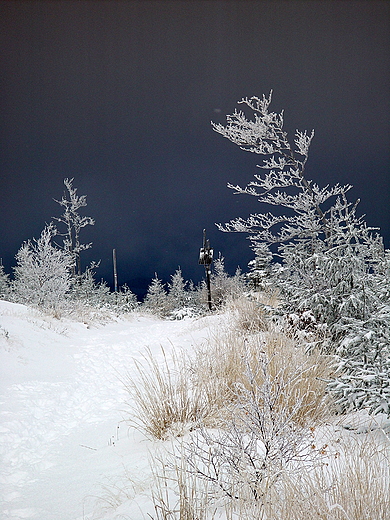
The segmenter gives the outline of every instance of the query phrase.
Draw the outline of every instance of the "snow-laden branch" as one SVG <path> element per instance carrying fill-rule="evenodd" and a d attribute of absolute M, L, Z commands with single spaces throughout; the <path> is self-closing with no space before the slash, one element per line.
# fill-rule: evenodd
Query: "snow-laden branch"
<path fill-rule="evenodd" d="M 248 119 L 243 111 L 235 110 L 233 114 L 227 116 L 227 126 L 212 123 L 213 129 L 239 146 L 244 150 L 267 156 L 259 167 L 267 171 L 264 175 L 256 174 L 255 179 L 244 188 L 237 185 L 228 184 L 229 188 L 233 189 L 236 194 L 247 194 L 258 197 L 259 202 L 282 207 L 293 211 L 298 215 L 314 212 L 321 223 L 323 232 L 327 234 L 330 226 L 326 216 L 321 207 L 329 198 L 342 194 L 344 188 L 338 185 L 331 188 L 327 186 L 321 189 L 305 176 L 305 167 L 311 142 L 314 136 L 314 130 L 309 134 L 305 131 L 296 130 L 294 139 L 295 151 L 289 142 L 287 134 L 283 129 L 283 112 L 277 113 L 268 111 L 272 96 L 272 91 L 268 96 L 244 98 L 238 103 L 244 104 L 253 111 L 253 119 Z M 249 218 L 245 227 L 240 219 L 238 227 L 247 232 L 251 226 Z M 299 229 L 297 234 L 301 236 L 303 230 Z M 267 221 L 267 237 L 270 228 Z M 292 236 L 290 232 L 281 236 Z"/>
<path fill-rule="evenodd" d="M 92 217 L 80 215 L 79 210 L 81 208 L 87 206 L 86 195 L 81 196 L 77 195 L 77 188 L 73 187 L 73 179 L 65 178 L 64 183 L 68 194 L 64 194 L 60 200 L 53 199 L 64 208 L 64 213 L 59 217 L 52 217 L 58 222 L 64 225 L 65 230 L 57 235 L 64 237 L 63 242 L 64 249 L 70 253 L 74 258 L 74 274 L 81 275 L 80 252 L 91 248 L 92 243 L 81 244 L 80 239 L 80 234 L 81 230 L 88 225 L 94 225 L 95 221 Z"/>
<path fill-rule="evenodd" d="M 303 156 L 307 158 L 308 157 L 309 149 L 312 140 L 314 136 L 314 130 L 312 130 L 311 134 L 307 136 L 307 131 L 301 132 L 298 130 L 296 130 L 295 139 L 294 141 L 297 147 L 296 152 Z"/>

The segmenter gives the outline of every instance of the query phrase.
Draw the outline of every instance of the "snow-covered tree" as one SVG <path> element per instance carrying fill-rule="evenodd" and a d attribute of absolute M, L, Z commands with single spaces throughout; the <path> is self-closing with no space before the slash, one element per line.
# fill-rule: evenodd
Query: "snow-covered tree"
<path fill-rule="evenodd" d="M 161 317 L 166 315 L 169 311 L 169 307 L 168 303 L 167 292 L 164 284 L 158 277 L 156 272 L 154 277 L 151 282 L 148 288 L 144 301 L 144 308 L 148 311 L 153 313 Z"/>
<path fill-rule="evenodd" d="M 240 269 L 238 268 L 233 276 L 230 276 L 225 269 L 225 259 L 220 253 L 217 259 L 215 259 L 213 269 L 211 276 L 211 287 L 212 301 L 214 306 L 218 307 L 230 300 L 235 299 L 241 296 L 245 289 L 245 278 Z"/>
<path fill-rule="evenodd" d="M 138 304 L 136 295 L 132 293 L 126 285 L 122 286 L 118 292 L 111 292 L 110 288 L 104 280 L 97 282 L 95 279 L 95 269 L 99 265 L 92 262 L 77 280 L 77 283 L 73 284 L 69 297 L 70 299 L 101 310 L 106 309 L 121 314 L 129 312 L 135 309 Z"/>
<path fill-rule="evenodd" d="M 51 223 L 43 229 L 39 239 L 28 240 L 22 246 L 16 256 L 17 264 L 14 270 L 13 293 L 17 301 L 51 310 L 56 310 L 62 305 L 71 285 L 71 273 L 72 257 L 68 252 L 60 249 L 52 243 L 53 238 L 57 233 L 55 226 Z"/>
<path fill-rule="evenodd" d="M 6 299 L 9 297 L 10 287 L 9 275 L 5 273 L 4 268 L 4 267 L 0 262 L 0 299 Z"/>
<path fill-rule="evenodd" d="M 73 284 L 70 296 L 69 294 L 70 299 L 93 306 L 100 307 L 106 304 L 111 290 L 105 282 L 97 283 L 95 279 L 95 268 L 97 268 L 99 264 L 92 262 L 81 275 L 77 277 L 77 283 Z"/>
<path fill-rule="evenodd" d="M 187 283 L 183 278 L 180 266 L 171 277 L 171 282 L 168 283 L 168 304 L 171 309 L 174 310 L 182 309 L 188 305 L 189 300 L 187 290 L 186 292 Z"/>
<path fill-rule="evenodd" d="M 193 316 L 200 312 L 199 306 L 203 307 L 200 301 L 199 295 L 199 291 L 196 290 L 192 281 L 186 281 L 183 277 L 180 266 L 171 277 L 171 280 L 168 284 L 167 304 L 169 311 L 169 317 L 172 319 L 182 319 L 185 317 Z"/>
<path fill-rule="evenodd" d="M 227 116 L 227 125 L 213 124 L 213 129 L 245 150 L 265 157 L 260 167 L 266 172 L 257 175 L 246 187 L 228 185 L 235 193 L 251 195 L 268 207 L 276 206 L 282 210 L 251 214 L 248 219 L 238 218 L 218 227 L 223 231 L 248 233 L 254 250 L 277 243 L 277 254 L 283 266 L 276 281 L 284 292 L 287 312 L 311 312 L 317 322 L 326 328 L 327 333 L 321 337 L 323 350 L 336 354 L 340 376 L 329 386 L 336 396 L 340 408 L 367 406 L 373 411 L 389 411 L 390 397 L 390 319 L 389 296 L 383 289 L 386 257 L 382 240 L 357 214 L 357 203 L 349 202 L 347 196 L 351 185 L 338 185 L 321 187 L 306 177 L 306 165 L 313 133 L 296 131 L 293 145 L 283 129 L 283 112 L 276 113 L 268 111 L 271 100 L 270 96 L 246 98 L 240 102 L 253 112 L 253 119 L 248 119 L 243 110 Z"/>
<path fill-rule="evenodd" d="M 314 135 L 314 131 L 309 135 L 305 132 L 297 131 L 295 137 L 295 150 L 289 143 L 287 134 L 283 129 L 283 111 L 279 114 L 267 111 L 271 101 L 271 93 L 268 98 L 263 95 L 262 99 L 255 97 L 243 99 L 240 103 L 247 105 L 254 113 L 254 120 L 248 120 L 243 111 L 235 111 L 233 115 L 227 115 L 227 126 L 213 123 L 213 129 L 245 150 L 268 157 L 260 167 L 267 171 L 264 175 L 255 175 L 255 181 L 250 182 L 246 188 L 227 184 L 236 193 L 254 195 L 261 203 L 285 208 L 286 213 L 281 215 L 270 212 L 252 214 L 248 219 L 238 218 L 218 228 L 224 231 L 247 232 L 254 247 L 260 243 L 295 244 L 310 250 L 313 239 L 328 237 L 331 232 L 330 210 L 324 212 L 321 206 L 332 197 L 345 194 L 352 186 L 347 185 L 321 188 L 305 177 L 305 168 L 308 157 L 309 146 Z"/>
<path fill-rule="evenodd" d="M 109 300 L 111 308 L 112 308 L 120 313 L 125 313 L 130 312 L 137 308 L 139 304 L 137 297 L 130 289 L 125 283 L 124 285 L 120 287 L 118 292 L 111 292 Z"/>
<path fill-rule="evenodd" d="M 81 276 L 82 272 L 81 266 L 80 255 L 81 251 L 89 249 L 92 245 L 92 243 L 81 244 L 80 239 L 80 235 L 81 229 L 88 225 L 94 225 L 94 219 L 88 216 L 80 216 L 79 209 L 86 206 L 87 204 L 85 195 L 77 196 L 77 188 L 73 187 L 73 179 L 65 178 L 64 184 L 68 192 L 62 196 L 61 200 L 54 200 L 64 208 L 64 213 L 59 217 L 52 217 L 65 226 L 65 230 L 58 234 L 63 237 L 64 249 L 72 256 L 74 261 L 72 269 L 73 275 Z"/>
<path fill-rule="evenodd" d="M 255 258 L 248 263 L 249 271 L 246 276 L 251 286 L 256 290 L 264 290 L 269 283 L 269 280 L 271 276 L 272 266 L 271 264 L 273 255 L 266 243 L 260 243 L 253 248 L 255 253 Z"/>

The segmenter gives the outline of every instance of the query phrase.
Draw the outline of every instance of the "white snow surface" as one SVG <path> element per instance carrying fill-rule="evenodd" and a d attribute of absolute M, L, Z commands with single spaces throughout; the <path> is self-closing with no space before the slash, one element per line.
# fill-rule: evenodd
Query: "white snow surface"
<path fill-rule="evenodd" d="M 161 346 L 170 351 L 173 346 L 189 351 L 195 343 L 204 341 L 217 317 L 176 321 L 165 321 L 134 313 L 125 319 L 90 325 L 44 316 L 26 306 L 0 301 L 0 492 L 2 520 L 34 519 L 39 520 L 86 520 L 92 518 L 118 518 L 121 501 L 131 498 L 131 505 L 126 504 L 126 516 L 135 520 L 146 518 L 150 503 L 146 492 L 152 479 L 148 460 L 154 444 L 126 422 L 129 413 L 125 403 L 129 398 L 122 380 L 135 371 L 134 359 L 140 359 L 147 346 L 157 359 L 162 357 Z"/>
<path fill-rule="evenodd" d="M 168 352 L 175 347 L 190 353 L 196 344 L 202 343 L 227 326 L 228 316 L 210 316 L 198 319 L 188 318 L 178 321 L 164 321 L 150 316 L 134 313 L 125 318 L 108 321 L 104 324 L 87 324 L 45 316 L 28 307 L 0 300 L 0 520 L 145 520 L 154 514 L 151 493 L 154 483 L 150 462 L 164 446 L 164 441 L 151 441 L 129 424 L 129 397 L 123 381 L 128 377 L 136 377 L 135 360 L 142 360 L 147 347 L 155 359 L 163 361 L 162 347 Z M 315 443 L 329 443 L 330 454 L 338 449 L 339 439 L 362 438 L 369 430 L 378 434 L 378 445 L 389 440 L 390 420 L 382 415 L 370 417 L 363 411 L 342 418 L 317 431 Z"/>

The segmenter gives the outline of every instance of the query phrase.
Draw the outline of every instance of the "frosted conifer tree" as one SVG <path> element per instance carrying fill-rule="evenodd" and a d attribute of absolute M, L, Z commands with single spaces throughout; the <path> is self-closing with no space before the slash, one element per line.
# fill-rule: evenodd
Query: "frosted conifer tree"
<path fill-rule="evenodd" d="M 249 271 L 250 272 L 245 275 L 255 290 L 264 290 L 269 283 L 271 275 L 272 268 L 271 264 L 273 256 L 266 243 L 261 243 L 254 246 L 255 258 L 248 263 Z"/>
<path fill-rule="evenodd" d="M 158 277 L 156 272 L 154 277 L 151 283 L 148 288 L 147 293 L 144 300 L 144 308 L 149 311 L 161 317 L 166 315 L 169 311 L 168 301 L 167 294 L 165 287 L 161 280 Z"/>
<path fill-rule="evenodd" d="M 70 296 L 73 299 L 87 304 L 92 306 L 101 307 L 105 305 L 109 299 L 110 295 L 110 289 L 107 284 L 103 281 L 101 283 L 97 283 L 95 279 L 95 270 L 99 265 L 99 263 L 92 262 L 77 279 L 77 283 L 73 284 Z"/>
<path fill-rule="evenodd" d="M 137 296 L 134 294 L 126 284 L 122 285 L 117 292 L 110 293 L 109 302 L 112 307 L 120 313 L 124 313 L 133 311 L 137 308 L 138 304 Z"/>
<path fill-rule="evenodd" d="M 357 204 L 348 201 L 347 194 L 352 185 L 338 185 L 321 187 L 306 177 L 306 164 L 314 132 L 296 131 L 293 145 L 283 129 L 283 112 L 276 113 L 268 111 L 272 95 L 260 97 L 243 98 L 240 103 L 251 110 L 253 118 L 249 120 L 242 110 L 227 116 L 227 126 L 212 123 L 214 130 L 243 149 L 265 157 L 260 166 L 264 171 L 245 187 L 228 185 L 235 193 L 251 195 L 269 208 L 275 206 L 284 210 L 250 214 L 248 219 L 237 218 L 218 228 L 225 232 L 247 232 L 254 248 L 278 244 L 278 256 L 283 266 L 277 281 L 285 296 L 287 311 L 311 311 L 318 323 L 328 328 L 322 348 L 337 355 L 339 376 L 330 386 L 341 410 L 365 406 L 373 412 L 390 412 L 390 321 L 389 294 L 383 290 L 386 257 L 381 237 L 373 232 L 357 214 Z"/>
<path fill-rule="evenodd" d="M 65 232 L 59 233 L 63 238 L 64 249 L 74 258 L 72 270 L 73 275 L 81 276 L 82 272 L 81 267 L 80 252 L 89 249 L 92 245 L 92 243 L 81 244 L 80 239 L 80 235 L 81 229 L 88 225 L 95 225 L 94 219 L 88 216 L 81 216 L 79 213 L 80 208 L 87 206 L 86 195 L 77 196 L 77 188 L 73 187 L 73 179 L 65 178 L 64 183 L 68 194 L 64 194 L 61 200 L 54 200 L 64 208 L 64 213 L 59 217 L 53 218 L 65 226 Z"/>
<path fill-rule="evenodd" d="M 63 303 L 71 284 L 71 272 L 72 258 L 69 253 L 54 246 L 51 241 L 57 233 L 55 226 L 51 223 L 44 228 L 39 239 L 28 240 L 22 246 L 16 256 L 17 264 L 14 270 L 13 292 L 17 301 L 22 303 L 29 304 L 51 310 L 57 310 Z"/>
<path fill-rule="evenodd" d="M 118 292 L 111 292 L 110 288 L 104 280 L 96 283 L 94 270 L 99 264 L 92 262 L 77 280 L 77 283 L 73 284 L 68 297 L 73 301 L 78 302 L 96 309 L 112 311 L 119 315 L 133 311 L 137 306 L 138 302 L 136 297 L 126 285 L 120 287 Z"/>
<path fill-rule="evenodd" d="M 0 299 L 6 299 L 9 297 L 10 287 L 9 275 L 5 273 L 3 264 L 0 264 Z"/>
<path fill-rule="evenodd" d="M 178 310 L 185 308 L 188 304 L 189 300 L 188 293 L 186 290 L 187 283 L 183 278 L 180 266 L 171 277 L 171 281 L 168 285 L 168 304 L 169 308 L 173 311 Z"/>
<path fill-rule="evenodd" d="M 244 277 L 238 267 L 234 276 L 229 276 L 225 269 L 225 259 L 220 253 L 218 257 L 214 260 L 214 269 L 211 276 L 211 291 L 213 304 L 217 307 L 225 303 L 229 300 L 240 297 L 244 291 L 245 285 Z"/>

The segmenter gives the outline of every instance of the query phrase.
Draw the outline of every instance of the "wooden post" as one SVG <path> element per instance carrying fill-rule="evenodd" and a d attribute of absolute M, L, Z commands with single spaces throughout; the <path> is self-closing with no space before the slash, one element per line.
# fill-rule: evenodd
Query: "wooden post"
<path fill-rule="evenodd" d="M 117 267 L 116 250 L 114 247 L 113 252 L 113 261 L 114 279 L 114 291 L 117 292 L 118 292 L 118 286 Z"/>

